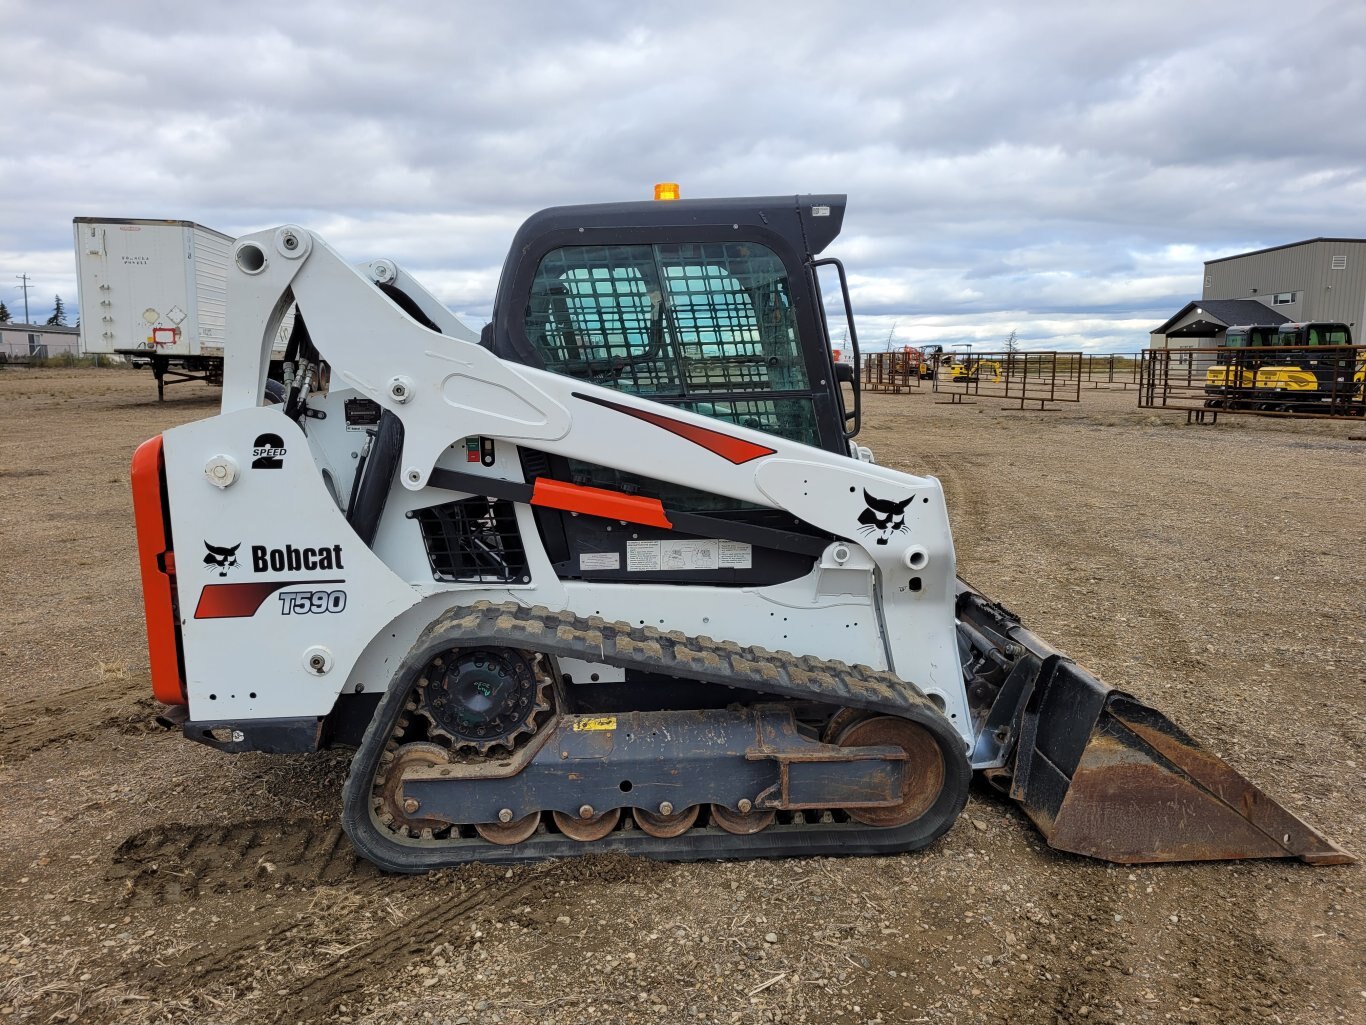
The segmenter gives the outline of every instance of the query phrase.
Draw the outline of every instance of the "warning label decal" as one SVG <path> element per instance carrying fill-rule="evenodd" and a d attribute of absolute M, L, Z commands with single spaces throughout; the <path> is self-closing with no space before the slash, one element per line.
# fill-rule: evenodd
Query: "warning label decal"
<path fill-rule="evenodd" d="M 752 569 L 752 546 L 747 543 L 717 540 L 659 540 L 655 541 L 632 541 L 627 543 L 627 572 L 715 570 L 721 568 Z"/>
<path fill-rule="evenodd" d="M 574 732 L 591 731 L 614 731 L 617 727 L 617 719 L 614 715 L 607 717 L 581 718 L 575 720 L 572 728 Z"/>
<path fill-rule="evenodd" d="M 581 553 L 579 559 L 581 571 L 596 570 L 618 570 L 620 566 L 620 555 L 616 552 L 597 552 L 595 553 Z"/>

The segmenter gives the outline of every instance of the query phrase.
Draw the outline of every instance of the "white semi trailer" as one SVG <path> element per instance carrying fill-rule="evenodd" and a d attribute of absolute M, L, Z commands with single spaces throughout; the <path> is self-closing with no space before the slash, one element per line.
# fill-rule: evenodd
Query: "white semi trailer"
<path fill-rule="evenodd" d="M 222 384 L 227 268 L 233 238 L 191 221 L 113 218 L 75 217 L 73 227 L 77 261 L 82 352 L 117 355 L 150 365 L 156 379 L 159 399 L 164 397 L 165 384 L 193 380 Z M 284 342 L 277 340 L 274 363 L 281 358 Z"/>

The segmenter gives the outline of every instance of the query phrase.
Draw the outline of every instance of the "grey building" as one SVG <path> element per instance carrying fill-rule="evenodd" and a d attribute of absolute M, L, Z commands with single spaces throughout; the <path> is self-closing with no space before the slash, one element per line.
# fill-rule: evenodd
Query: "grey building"
<path fill-rule="evenodd" d="M 0 324 L 0 359 L 9 362 L 48 358 L 64 354 L 77 355 L 79 351 L 79 329 L 75 327 L 40 325 L 10 322 Z"/>
<path fill-rule="evenodd" d="M 1354 343 L 1366 335 L 1366 239 L 1318 238 L 1205 262 L 1203 297 L 1188 304 L 1150 334 L 1152 348 L 1209 347 L 1222 344 L 1226 328 L 1236 324 L 1276 325 L 1292 321 L 1341 322 L 1351 327 Z"/>

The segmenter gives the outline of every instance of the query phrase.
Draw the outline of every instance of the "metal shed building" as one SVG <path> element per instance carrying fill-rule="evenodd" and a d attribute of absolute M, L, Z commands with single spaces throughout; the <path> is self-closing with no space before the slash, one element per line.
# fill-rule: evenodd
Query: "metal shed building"
<path fill-rule="evenodd" d="M 1366 331 L 1366 239 L 1317 238 L 1205 262 L 1203 299 L 1189 303 L 1150 335 L 1153 348 L 1221 345 L 1226 328 L 1235 324 L 1279 324 L 1292 320 L 1348 323 L 1356 340 Z"/>

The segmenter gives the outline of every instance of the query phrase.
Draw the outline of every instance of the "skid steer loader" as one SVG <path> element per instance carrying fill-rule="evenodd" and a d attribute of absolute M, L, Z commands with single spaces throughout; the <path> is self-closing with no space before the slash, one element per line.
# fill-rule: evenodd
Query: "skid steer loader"
<path fill-rule="evenodd" d="M 976 771 L 1016 799 L 1055 848 L 1122 862 L 1293 856 L 1318 865 L 1352 860 L 1152 709 L 1105 686 L 959 578 L 939 481 L 879 467 L 859 444 L 858 345 L 842 266 L 820 255 L 841 230 L 844 195 L 565 206 L 534 214 L 516 234 L 500 280 L 492 323 L 476 335 L 392 261 L 350 266 L 318 237 L 294 225 L 239 238 L 231 250 L 222 413 L 165 432 L 136 451 L 132 472 L 154 692 L 186 736 L 227 752 L 294 752 L 354 744 L 342 821 L 358 852 L 388 870 L 411 872 L 472 861 L 513 862 L 608 850 L 677 859 L 892 853 L 929 845 L 956 821 Z M 819 274 L 839 288 L 855 364 L 833 361 Z M 271 339 L 289 311 L 297 311 L 284 366 L 284 402 L 267 399 Z"/>

